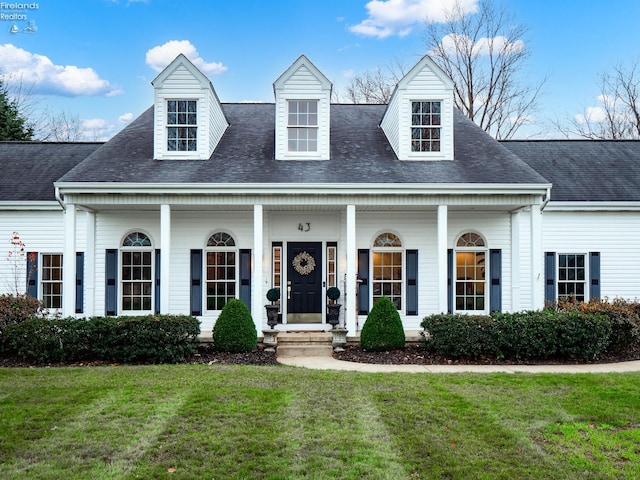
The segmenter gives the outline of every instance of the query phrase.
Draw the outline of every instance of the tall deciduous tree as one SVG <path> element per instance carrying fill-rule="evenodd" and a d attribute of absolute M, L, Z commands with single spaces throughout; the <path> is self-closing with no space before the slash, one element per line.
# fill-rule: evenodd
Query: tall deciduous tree
<path fill-rule="evenodd" d="M 31 140 L 33 136 L 33 129 L 22 115 L 16 101 L 11 98 L 1 78 L 0 79 L 0 140 L 5 141 L 22 141 Z"/>
<path fill-rule="evenodd" d="M 512 15 L 508 13 L 504 6 L 489 0 L 481 0 L 476 13 L 468 14 L 457 1 L 446 13 L 444 22 L 433 22 L 428 25 L 425 40 L 428 53 L 453 81 L 455 86 L 454 95 L 455 105 L 468 117 L 490 134 L 499 139 L 512 138 L 521 126 L 531 121 L 531 115 L 535 110 L 544 79 L 535 86 L 521 81 L 525 73 L 523 69 L 529 56 L 523 38 L 527 31 L 525 26 L 516 24 Z"/>
<path fill-rule="evenodd" d="M 586 108 L 584 113 L 577 115 L 571 120 L 568 129 L 558 125 L 559 129 L 567 136 L 577 135 L 584 138 L 593 139 L 640 139 L 640 74 L 637 61 L 630 67 L 625 67 L 621 65 L 614 67 L 612 71 L 601 74 L 599 85 L 598 105 Z"/>

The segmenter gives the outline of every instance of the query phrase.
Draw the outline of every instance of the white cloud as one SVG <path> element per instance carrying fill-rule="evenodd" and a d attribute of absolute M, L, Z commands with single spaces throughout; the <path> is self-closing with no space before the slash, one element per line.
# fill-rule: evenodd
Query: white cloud
<path fill-rule="evenodd" d="M 95 118 L 93 119 L 86 119 L 82 121 L 82 132 L 83 140 L 92 141 L 107 141 L 116 131 L 116 126 L 112 123 L 104 119 Z"/>
<path fill-rule="evenodd" d="M 605 109 L 601 107 L 595 106 L 597 107 L 587 107 L 585 114 L 578 114 L 574 117 L 577 123 L 582 124 L 593 122 L 598 123 L 602 122 L 606 120 L 607 116 Z"/>
<path fill-rule="evenodd" d="M 220 62 L 205 62 L 200 56 L 196 48 L 187 40 L 177 41 L 179 40 L 172 40 L 162 45 L 151 48 L 146 55 L 146 62 L 150 67 L 159 72 L 161 71 L 181 53 L 185 55 L 194 65 L 204 72 L 215 75 L 220 74 L 228 69 Z"/>
<path fill-rule="evenodd" d="M 467 36 L 454 34 L 449 34 L 442 38 L 441 44 L 446 52 L 451 54 L 461 50 L 465 51 L 472 50 L 479 55 L 488 55 L 491 49 L 495 52 L 501 51 L 513 53 L 524 51 L 524 42 L 520 40 L 510 43 L 506 37 L 502 36 L 497 36 L 490 39 L 485 37 L 481 38 L 474 44 L 472 40 Z"/>
<path fill-rule="evenodd" d="M 120 94 L 121 90 L 100 77 L 92 68 L 83 68 L 71 65 L 55 65 L 47 56 L 32 53 L 11 44 L 0 45 L 0 71 L 3 75 L 3 80 L 9 84 L 18 82 L 35 94 L 51 94 L 65 96 L 84 96 L 103 95 L 110 96 Z"/>
<path fill-rule="evenodd" d="M 450 10 L 457 4 L 464 13 L 475 13 L 478 8 L 478 0 L 371 0 L 366 5 L 369 17 L 358 24 L 350 27 L 351 31 L 360 35 L 384 38 L 393 35 L 403 36 L 409 34 L 416 26 L 420 26 L 428 22 L 444 22 L 446 18 L 446 12 Z"/>
<path fill-rule="evenodd" d="M 118 121 L 121 123 L 129 123 L 133 118 L 133 113 L 129 112 L 119 116 Z"/>

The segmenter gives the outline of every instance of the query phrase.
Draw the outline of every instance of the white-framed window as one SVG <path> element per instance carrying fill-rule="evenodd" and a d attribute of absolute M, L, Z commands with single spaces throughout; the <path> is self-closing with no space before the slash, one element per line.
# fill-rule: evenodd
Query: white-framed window
<path fill-rule="evenodd" d="M 318 100 L 288 100 L 288 120 L 287 124 L 288 138 L 288 152 L 318 152 Z"/>
<path fill-rule="evenodd" d="M 63 256 L 60 254 L 41 254 L 40 264 L 41 278 L 41 299 L 46 309 L 62 309 L 63 275 Z"/>
<path fill-rule="evenodd" d="M 272 288 L 278 288 L 282 293 L 282 255 L 283 249 L 282 244 L 278 242 L 279 243 L 273 243 L 272 248 Z"/>
<path fill-rule="evenodd" d="M 337 268 L 337 246 L 334 244 L 328 244 L 326 248 L 326 284 L 327 288 L 332 287 L 338 287 Z"/>
<path fill-rule="evenodd" d="M 375 304 L 380 297 L 385 296 L 389 298 L 395 305 L 398 311 L 402 310 L 403 270 L 403 256 L 402 243 L 399 237 L 393 233 L 386 232 L 377 236 L 374 242 L 372 251 L 373 257 L 373 303 Z"/>
<path fill-rule="evenodd" d="M 127 235 L 123 241 L 120 254 L 121 260 L 121 311 L 151 312 L 153 308 L 153 252 L 151 240 L 146 234 L 136 231 Z"/>
<path fill-rule="evenodd" d="M 222 310 L 226 303 L 230 300 L 236 298 L 237 280 L 237 263 L 238 257 L 235 239 L 229 234 L 225 232 L 216 232 L 208 239 L 205 258 L 206 286 L 206 306 L 207 310 Z"/>
<path fill-rule="evenodd" d="M 558 299 L 573 300 L 583 302 L 588 298 L 587 293 L 587 279 L 589 278 L 587 274 L 587 255 L 575 253 L 559 253 L 557 259 L 558 263 L 557 284 Z"/>
<path fill-rule="evenodd" d="M 475 232 L 468 232 L 461 235 L 456 242 L 454 271 L 455 275 L 455 283 L 454 287 L 455 297 L 454 307 L 455 311 L 485 313 L 489 307 L 488 302 L 487 266 L 488 252 L 484 238 Z"/>
<path fill-rule="evenodd" d="M 441 111 L 442 105 L 440 101 L 411 101 L 411 152 L 441 152 L 441 147 L 442 119 L 442 115 Z"/>
<path fill-rule="evenodd" d="M 197 100 L 167 100 L 167 151 L 197 151 Z"/>

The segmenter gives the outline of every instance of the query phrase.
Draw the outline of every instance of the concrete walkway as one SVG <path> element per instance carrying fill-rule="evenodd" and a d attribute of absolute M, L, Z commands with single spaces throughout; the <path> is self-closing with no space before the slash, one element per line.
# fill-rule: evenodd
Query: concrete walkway
<path fill-rule="evenodd" d="M 390 365 L 357 363 L 338 360 L 328 356 L 280 356 L 276 359 L 281 364 L 312 369 L 367 372 L 369 373 L 380 372 L 434 373 L 569 373 L 573 374 L 580 373 L 609 373 L 640 372 L 640 361 L 635 361 L 604 364 L 558 365 Z"/>

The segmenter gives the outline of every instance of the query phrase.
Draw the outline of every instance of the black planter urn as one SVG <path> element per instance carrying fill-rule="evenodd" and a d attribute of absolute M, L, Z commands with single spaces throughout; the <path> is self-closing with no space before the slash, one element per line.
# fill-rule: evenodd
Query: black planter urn
<path fill-rule="evenodd" d="M 331 304 L 327 304 L 327 308 L 326 317 L 327 323 L 331 325 L 334 329 L 339 323 L 339 317 L 340 311 L 342 304 L 333 303 Z"/>

